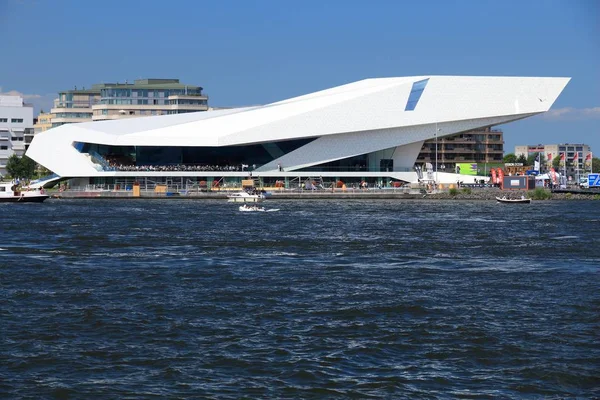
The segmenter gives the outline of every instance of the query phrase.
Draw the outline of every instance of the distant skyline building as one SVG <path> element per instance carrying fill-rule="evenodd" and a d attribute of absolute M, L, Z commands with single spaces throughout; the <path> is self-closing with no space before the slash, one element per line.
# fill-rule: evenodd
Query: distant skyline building
<path fill-rule="evenodd" d="M 531 153 L 542 153 L 546 162 L 548 159 L 552 160 L 562 153 L 565 153 L 565 160 L 568 162 L 572 162 L 576 155 L 581 167 L 585 159 L 592 151 L 591 147 L 586 144 L 576 144 L 564 143 L 562 144 L 548 144 L 526 145 L 519 145 L 515 146 L 515 156 L 518 157 L 522 155 L 527 158 Z"/>
<path fill-rule="evenodd" d="M 3 176 L 7 174 L 6 165 L 8 158 L 14 154 L 18 156 L 24 156 L 26 149 L 26 145 L 32 140 L 33 134 L 33 106 L 25 103 L 21 96 L 3 96 L 0 96 L 0 174 Z"/>
<path fill-rule="evenodd" d="M 59 92 L 59 96 L 54 102 L 54 107 L 50 112 L 55 115 L 52 119 L 52 127 L 73 123 L 152 116 L 187 113 L 208 110 L 208 97 L 202 93 L 203 87 L 180 83 L 179 79 L 139 79 L 131 83 L 109 83 L 95 84 L 89 89 L 76 89 Z"/>
<path fill-rule="evenodd" d="M 566 165 L 560 167 L 560 171 L 566 170 L 567 176 L 575 177 L 578 170 L 580 174 L 591 168 L 590 159 L 586 165 L 586 159 L 593 157 L 592 150 L 590 146 L 586 144 L 578 144 L 564 143 L 562 144 L 548 144 L 526 145 L 519 145 L 515 146 L 515 156 L 518 157 L 522 155 L 526 157 L 533 153 L 542 153 L 541 164 L 546 165 L 548 170 L 550 168 L 554 159 L 564 153 Z"/>

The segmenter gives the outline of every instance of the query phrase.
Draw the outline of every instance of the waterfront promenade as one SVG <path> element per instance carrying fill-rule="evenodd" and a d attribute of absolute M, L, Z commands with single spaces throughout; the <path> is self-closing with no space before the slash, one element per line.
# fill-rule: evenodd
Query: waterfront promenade
<path fill-rule="evenodd" d="M 533 197 L 534 191 L 527 191 L 503 190 L 493 187 L 485 187 L 481 188 L 464 188 L 453 190 L 440 190 L 429 192 L 422 189 L 376 189 L 363 190 L 359 189 L 337 190 L 267 190 L 270 195 L 267 200 L 284 199 L 288 200 L 299 199 L 401 199 L 427 200 L 490 200 L 495 201 L 496 197 L 520 198 L 522 196 Z M 170 198 L 175 199 L 225 199 L 232 191 L 177 191 L 161 193 L 150 190 L 140 190 L 140 197 L 134 197 L 133 191 L 129 190 L 66 190 L 61 192 L 57 191 L 51 193 L 51 198 L 63 198 L 67 199 L 80 198 L 98 198 L 127 199 L 131 198 L 158 199 Z M 600 192 L 595 193 L 588 191 L 552 192 L 545 190 L 549 197 L 543 200 L 585 200 L 600 199 Z"/>

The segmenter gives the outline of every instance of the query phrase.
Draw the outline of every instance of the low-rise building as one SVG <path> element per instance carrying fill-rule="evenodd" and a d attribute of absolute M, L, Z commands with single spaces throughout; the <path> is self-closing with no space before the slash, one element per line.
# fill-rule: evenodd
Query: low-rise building
<path fill-rule="evenodd" d="M 0 96 L 0 175 L 6 175 L 6 164 L 10 156 L 14 154 L 18 156 L 24 156 L 26 149 L 26 137 L 33 137 L 33 106 L 25 103 L 21 96 Z"/>
<path fill-rule="evenodd" d="M 561 144 L 551 144 L 521 145 L 515 146 L 515 156 L 518 157 L 522 155 L 527 158 L 532 153 L 541 153 L 540 161 L 544 170 L 551 168 L 554 159 L 564 154 L 564 163 L 562 160 L 559 167 L 572 180 L 576 178 L 577 173 L 582 174 L 591 169 L 591 163 L 592 151 L 589 145 L 583 144 L 576 144 L 565 143 Z"/>

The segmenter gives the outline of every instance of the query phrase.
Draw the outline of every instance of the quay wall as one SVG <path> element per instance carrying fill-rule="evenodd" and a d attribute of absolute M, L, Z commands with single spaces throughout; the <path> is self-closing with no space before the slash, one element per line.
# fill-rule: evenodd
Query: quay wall
<path fill-rule="evenodd" d="M 451 191 L 439 191 L 431 193 L 417 190 L 356 190 L 336 191 L 286 190 L 270 192 L 270 199 L 394 199 L 443 200 L 453 201 L 460 200 L 493 200 L 497 197 L 519 198 L 522 196 L 534 198 L 532 191 L 501 190 L 497 188 L 474 188 L 474 189 Z M 152 191 L 141 191 L 140 197 L 134 197 L 132 191 L 121 190 L 115 191 L 83 191 L 67 190 L 60 192 L 51 192 L 51 197 L 68 199 L 85 198 L 99 198 L 126 199 L 130 198 L 157 199 L 171 198 L 176 199 L 226 199 L 229 192 L 212 191 L 208 192 L 178 192 L 156 193 Z M 600 192 L 564 193 L 546 191 L 549 196 L 548 200 L 600 200 Z"/>

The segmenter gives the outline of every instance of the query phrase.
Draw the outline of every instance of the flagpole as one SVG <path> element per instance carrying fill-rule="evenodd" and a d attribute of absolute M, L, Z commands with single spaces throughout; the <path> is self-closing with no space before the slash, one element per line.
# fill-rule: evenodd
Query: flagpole
<path fill-rule="evenodd" d="M 567 176 L 566 175 L 566 152 L 564 152 L 563 154 L 562 152 L 563 158 L 563 173 L 565 185 L 566 185 Z"/>

